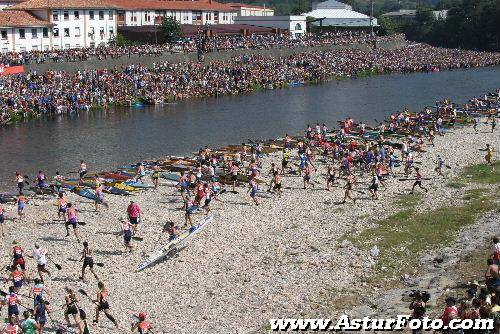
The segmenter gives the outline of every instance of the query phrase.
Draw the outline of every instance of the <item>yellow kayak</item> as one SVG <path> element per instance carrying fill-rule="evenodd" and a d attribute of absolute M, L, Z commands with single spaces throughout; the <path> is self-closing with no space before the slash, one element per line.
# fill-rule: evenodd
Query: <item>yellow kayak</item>
<path fill-rule="evenodd" d="M 122 183 L 117 183 L 113 186 L 115 187 L 122 190 L 130 192 L 131 191 L 137 191 L 141 189 L 135 187 L 129 186 L 121 182 Z"/>

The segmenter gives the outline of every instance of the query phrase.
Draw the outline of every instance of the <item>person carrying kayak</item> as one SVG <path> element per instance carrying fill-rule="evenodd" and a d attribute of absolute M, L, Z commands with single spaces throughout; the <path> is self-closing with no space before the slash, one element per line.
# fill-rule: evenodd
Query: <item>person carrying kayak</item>
<path fill-rule="evenodd" d="M 81 254 L 82 254 L 80 261 L 84 261 L 82 266 L 80 279 L 83 280 L 85 279 L 85 272 L 87 267 L 89 267 L 89 269 L 96 279 L 99 280 L 98 276 L 97 275 L 94 270 L 94 262 L 92 254 L 92 250 L 89 247 L 88 241 L 84 241 L 83 244 L 83 249 Z"/>
<path fill-rule="evenodd" d="M 124 245 L 126 249 L 130 252 L 132 252 L 133 248 L 132 243 L 131 245 L 132 233 L 132 225 L 129 220 L 125 219 L 121 219 L 121 226 L 122 230 L 121 231 L 123 235 Z"/>
<path fill-rule="evenodd" d="M 36 334 L 38 330 L 38 333 L 40 334 L 43 332 L 42 331 L 39 324 L 31 317 L 31 313 L 27 310 L 23 312 L 24 319 L 21 324 L 22 332 L 24 334 Z"/>
<path fill-rule="evenodd" d="M 79 184 L 82 184 L 83 182 L 83 178 L 87 173 L 87 166 L 83 159 L 81 160 L 78 173 L 79 173 Z"/>
<path fill-rule="evenodd" d="M 68 203 L 66 198 L 64 195 L 64 193 L 60 192 L 58 195 L 57 204 L 56 204 L 58 208 L 58 218 L 61 219 L 61 215 L 66 221 L 67 205 Z"/>
<path fill-rule="evenodd" d="M 130 201 L 130 203 L 127 208 L 127 213 L 129 218 L 130 224 L 131 222 L 133 234 L 137 232 L 138 225 L 140 221 L 140 217 L 142 212 L 140 206 L 136 203 L 134 201 Z"/>
<path fill-rule="evenodd" d="M 132 325 L 131 332 L 135 332 L 136 331 L 136 329 L 139 334 L 145 334 L 152 333 L 153 328 L 151 324 L 147 321 L 146 320 L 146 314 L 144 313 L 139 313 L 138 317 L 137 315 L 138 321 L 134 324 Z"/>
<path fill-rule="evenodd" d="M 70 237 L 69 226 L 71 225 L 73 229 L 73 231 L 78 242 L 80 242 L 80 236 L 77 218 L 77 210 L 76 206 L 71 203 L 67 203 L 67 215 L 68 219 L 65 224 L 66 232 L 66 237 Z"/>
<path fill-rule="evenodd" d="M 15 180 L 17 184 L 18 192 L 19 190 L 19 195 L 21 195 L 23 194 L 24 184 L 24 177 L 18 172 L 16 172 L 15 175 Z"/>
<path fill-rule="evenodd" d="M 22 190 L 17 198 L 17 203 L 19 220 L 21 221 L 23 220 L 25 205 L 26 207 L 26 203 L 28 203 L 28 199 L 23 195 Z"/>
<path fill-rule="evenodd" d="M 93 301 L 95 302 L 97 306 L 96 308 L 95 319 L 93 320 L 93 324 L 98 324 L 99 320 L 99 315 L 101 311 L 105 314 L 105 315 L 117 328 L 119 327 L 117 322 L 113 316 L 111 314 L 109 310 L 110 309 L 108 301 L 109 294 L 106 288 L 105 287 L 103 282 L 99 281 L 98 284 L 97 298 Z"/>

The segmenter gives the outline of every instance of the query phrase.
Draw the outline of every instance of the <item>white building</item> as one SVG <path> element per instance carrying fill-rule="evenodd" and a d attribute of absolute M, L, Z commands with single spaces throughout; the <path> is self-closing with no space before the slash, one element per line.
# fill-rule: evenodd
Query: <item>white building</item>
<path fill-rule="evenodd" d="M 217 24 L 229 24 L 233 23 L 233 19 L 237 14 L 237 10 L 229 5 L 210 0 L 200 0 L 186 1 L 170 0 L 166 1 L 162 0 L 108 0 L 118 8 L 117 13 L 117 22 L 119 26 L 149 26 L 159 24 L 163 17 L 173 17 L 182 24 L 206 25 Z"/>
<path fill-rule="evenodd" d="M 234 24 L 243 24 L 271 28 L 279 29 L 288 31 L 292 37 L 297 37 L 306 34 L 306 16 L 238 16 L 234 18 Z"/>
<path fill-rule="evenodd" d="M 264 6 L 251 5 L 239 3 L 226 3 L 229 5 L 233 8 L 237 10 L 237 16 L 274 16 L 274 9 Z"/>
<path fill-rule="evenodd" d="M 95 47 L 101 45 L 105 45 L 116 36 L 117 28 L 117 19 L 115 6 L 109 4 L 104 1 L 98 0 L 87 0 L 83 1 L 69 0 L 27 0 L 27 1 L 11 6 L 5 8 L 4 12 L 12 12 L 17 11 L 19 15 L 28 15 L 37 19 L 41 29 L 40 33 L 35 34 L 35 30 L 25 31 L 24 39 L 18 34 L 19 39 L 34 40 L 40 38 L 39 35 L 44 39 L 40 45 L 44 50 L 51 49 L 63 49 L 89 47 Z M 36 50 L 35 44 L 26 42 L 22 47 L 27 51 Z M 46 34 L 42 27 L 52 26 L 51 32 Z M 21 47 L 18 41 L 16 45 Z M 21 50 L 16 48 L 16 52 Z"/>
<path fill-rule="evenodd" d="M 317 3 L 313 3 L 311 12 L 301 14 L 307 17 L 318 19 L 311 23 L 318 26 L 342 27 L 351 28 L 377 26 L 377 21 L 374 17 L 371 21 L 369 16 L 353 11 L 351 6 L 345 4 L 334 0 L 328 0 L 328 1 Z"/>
<path fill-rule="evenodd" d="M 49 50 L 52 36 L 52 25 L 47 21 L 41 20 L 25 11 L 18 11 L 4 10 L 0 12 L 0 50 L 2 53 L 11 52 L 19 52 L 35 50 Z"/>

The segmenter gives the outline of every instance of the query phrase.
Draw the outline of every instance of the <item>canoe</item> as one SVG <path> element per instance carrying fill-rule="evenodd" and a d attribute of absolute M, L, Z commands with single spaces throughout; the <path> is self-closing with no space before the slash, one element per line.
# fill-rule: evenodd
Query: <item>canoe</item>
<path fill-rule="evenodd" d="M 213 221 L 213 215 L 210 215 L 203 218 L 200 223 L 186 230 L 182 231 L 180 235 L 174 240 L 170 241 L 164 246 L 160 249 L 153 252 L 146 256 L 145 260 L 137 266 L 137 271 L 141 271 L 151 266 L 156 263 L 165 258 L 173 251 L 181 246 L 199 232 L 210 223 Z"/>

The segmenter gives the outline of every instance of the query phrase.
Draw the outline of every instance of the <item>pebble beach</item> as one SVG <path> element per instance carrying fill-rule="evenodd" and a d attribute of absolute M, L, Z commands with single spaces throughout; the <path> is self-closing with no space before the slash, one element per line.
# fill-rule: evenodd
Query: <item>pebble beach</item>
<path fill-rule="evenodd" d="M 164 223 L 171 220 L 182 226 L 184 222 L 183 203 L 175 187 L 160 183 L 159 189 L 140 192 L 130 197 L 105 196 L 110 208 L 94 212 L 94 203 L 72 193 L 66 194 L 70 202 L 75 203 L 79 211 L 79 220 L 87 223 L 79 229 L 84 240 L 88 241 L 94 252 L 94 261 L 105 263 L 103 268 L 96 267 L 96 273 L 109 289 L 111 312 L 122 327 L 118 330 L 104 317 L 90 329 L 92 333 L 129 333 L 134 314 L 146 312 L 157 333 L 267 333 L 270 318 L 333 316 L 343 311 L 324 307 L 335 291 L 360 288 L 358 279 L 367 273 L 375 262 L 370 253 L 342 241 L 347 234 L 373 226 L 372 220 L 387 216 L 396 210 L 394 203 L 398 196 L 409 193 L 412 182 L 403 182 L 395 178 L 386 179 L 386 188 L 381 188 L 378 201 L 371 199 L 367 183 L 356 185 L 358 201 L 341 204 L 344 195 L 343 184 L 326 191 L 326 164 L 319 163 L 313 177 L 315 188 L 302 189 L 302 178 L 290 174 L 283 179 L 284 194 L 280 197 L 259 198 L 260 206 L 255 206 L 247 193 L 246 185 L 239 186 L 237 194 L 226 192 L 211 204 L 214 221 L 187 243 L 185 247 L 169 258 L 141 272 L 135 272 L 144 255 L 166 243 L 166 234 L 157 242 Z M 16 205 L 2 204 L 6 211 L 5 235 L 0 242 L 5 253 L 16 239 L 29 255 L 38 241 L 47 250 L 49 257 L 64 268 L 58 272 L 49 262 L 52 278 L 45 281 L 51 294 L 52 318 L 63 324 L 64 287 L 82 288 L 93 296 L 97 290 L 97 282 L 89 271 L 84 282 L 78 279 L 82 263 L 77 262 L 82 248 L 73 235 L 66 238 L 64 222 L 58 221 L 55 197 L 31 199 L 26 208 L 24 221 L 11 221 L 16 215 Z M 454 191 L 446 186 L 447 179 L 437 178 L 434 161 L 439 154 L 452 168 L 445 171 L 448 179 L 458 176 L 464 166 L 483 162 L 484 152 L 478 151 L 488 143 L 497 150 L 500 146 L 499 132 L 490 133 L 491 127 L 480 122 L 477 135 L 471 127 L 456 128 L 435 139 L 435 146 L 425 145 L 426 152 L 416 158 L 424 176 L 433 179 L 423 181 L 428 190 L 417 210 L 426 210 L 455 202 Z M 139 204 L 143 212 L 137 235 L 144 238 L 142 242 L 134 241 L 134 252 L 126 253 L 120 234 L 120 218 L 126 218 L 126 208 L 131 199 Z M 268 172 L 271 162 L 280 163 L 281 154 L 272 154 L 263 159 L 262 172 Z M 91 319 L 95 306 L 81 295 L 81 304 Z M 29 277 L 36 277 L 36 261 L 27 259 Z M 3 268 L 10 264 L 4 255 L 0 264 Z M 193 215 L 193 222 L 201 220 L 204 214 Z M 30 288 L 26 285 L 20 292 L 27 295 Z M 366 175 L 361 181 L 368 181 L 370 176 Z M 22 298 L 26 305 L 32 302 Z"/>

